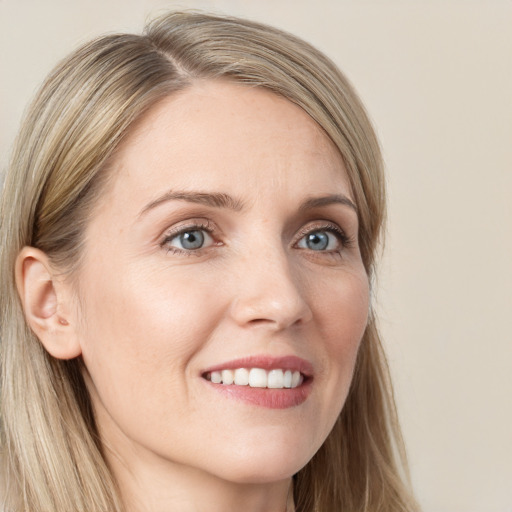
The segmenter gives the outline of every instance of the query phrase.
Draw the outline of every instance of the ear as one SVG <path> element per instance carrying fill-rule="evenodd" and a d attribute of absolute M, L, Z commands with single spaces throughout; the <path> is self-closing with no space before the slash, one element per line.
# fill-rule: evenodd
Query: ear
<path fill-rule="evenodd" d="M 40 250 L 32 247 L 24 247 L 20 252 L 16 261 L 16 284 L 28 324 L 48 352 L 57 359 L 70 359 L 81 355 L 81 349 L 76 330 L 76 323 L 72 317 L 72 295 L 69 283 L 65 283 L 52 266 L 46 254 Z"/>

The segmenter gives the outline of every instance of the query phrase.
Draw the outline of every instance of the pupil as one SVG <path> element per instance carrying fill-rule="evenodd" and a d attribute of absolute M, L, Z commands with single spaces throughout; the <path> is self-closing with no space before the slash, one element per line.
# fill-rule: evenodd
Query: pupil
<path fill-rule="evenodd" d="M 321 232 L 312 233 L 308 236 L 307 241 L 307 245 L 309 249 L 316 250 L 323 250 L 327 248 L 329 240 L 327 234 Z"/>
<path fill-rule="evenodd" d="M 204 234 L 200 231 L 191 231 L 182 234 L 180 238 L 181 243 L 183 248 L 188 249 L 198 249 L 203 245 L 204 241 Z"/>

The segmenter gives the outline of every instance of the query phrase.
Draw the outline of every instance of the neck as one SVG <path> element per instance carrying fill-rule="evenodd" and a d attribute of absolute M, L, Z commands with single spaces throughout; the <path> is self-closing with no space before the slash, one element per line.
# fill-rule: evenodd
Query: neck
<path fill-rule="evenodd" d="M 210 512 L 239 512 L 242 503 L 244 512 L 294 512 L 291 478 L 264 483 L 233 482 L 208 473 L 199 469 L 174 463 L 154 457 L 143 459 L 123 452 L 123 459 L 107 449 L 106 453 L 108 461 L 118 485 L 125 512 L 198 512 L 206 510 Z"/>
<path fill-rule="evenodd" d="M 154 470 L 133 472 L 127 471 L 115 471 L 125 509 L 125 512 L 198 512 L 206 510 L 210 512 L 239 512 L 243 503 L 243 512 L 293 512 L 293 503 L 291 490 L 291 480 L 260 484 L 230 482 L 209 474 L 193 469 L 176 466 L 164 472 Z"/>

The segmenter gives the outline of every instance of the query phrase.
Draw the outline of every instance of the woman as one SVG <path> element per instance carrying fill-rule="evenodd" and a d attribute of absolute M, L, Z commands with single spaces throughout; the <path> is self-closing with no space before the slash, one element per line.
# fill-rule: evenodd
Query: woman
<path fill-rule="evenodd" d="M 3 191 L 1 276 L 2 346 L 2 438 L 6 510 L 79 511 L 240 510 L 291 511 L 407 511 L 417 509 L 404 481 L 405 461 L 388 375 L 370 304 L 370 285 L 385 212 L 383 175 L 378 143 L 361 103 L 347 81 L 326 57 L 294 36 L 245 20 L 176 12 L 151 23 L 144 34 L 102 36 L 73 53 L 47 79 L 29 111 L 19 135 Z"/>

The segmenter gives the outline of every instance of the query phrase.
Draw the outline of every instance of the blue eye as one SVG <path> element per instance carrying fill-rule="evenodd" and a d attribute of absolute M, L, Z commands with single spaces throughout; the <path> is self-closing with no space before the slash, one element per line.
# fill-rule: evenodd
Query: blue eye
<path fill-rule="evenodd" d="M 169 247 L 187 251 L 194 251 L 212 245 L 213 240 L 209 233 L 204 229 L 188 229 L 167 238 L 165 242 Z"/>
<path fill-rule="evenodd" d="M 311 231 L 302 237 L 297 244 L 298 247 L 302 249 L 306 249 L 314 251 L 334 251 L 340 249 L 341 245 L 340 239 L 342 235 L 326 229 L 320 229 Z"/>

